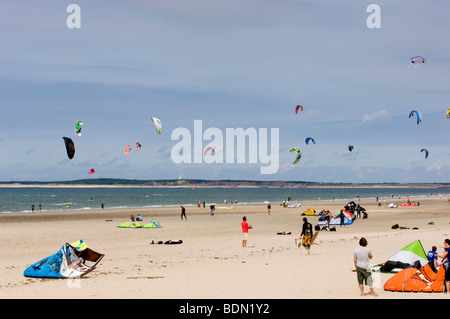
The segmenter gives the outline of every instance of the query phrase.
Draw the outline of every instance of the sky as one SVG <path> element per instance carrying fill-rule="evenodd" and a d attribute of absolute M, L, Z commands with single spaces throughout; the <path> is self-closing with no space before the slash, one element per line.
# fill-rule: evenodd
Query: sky
<path fill-rule="evenodd" d="M 85 0 L 55 1 L 1 0 L 0 6 L 0 181 L 58 181 L 91 178 L 171 179 L 230 179 L 365 183 L 383 183 L 450 182 L 450 120 L 445 117 L 450 104 L 450 19 L 450 3 L 435 0 L 387 1 L 214 0 L 90 1 Z M 203 133 L 210 127 L 224 134 L 222 140 L 215 136 L 216 155 L 232 152 L 226 137 L 226 129 L 255 129 L 261 139 L 260 129 L 278 129 L 278 139 L 265 146 L 277 154 L 276 173 L 262 174 L 261 167 L 267 166 L 260 156 L 252 163 L 248 141 L 244 163 L 228 162 L 175 163 L 172 152 L 182 142 L 171 135 L 182 127 L 190 133 L 191 142 L 200 140 L 202 148 L 212 142 L 200 134 L 195 137 L 194 121 L 201 121 Z M 63 136 L 73 139 L 76 151 L 73 160 L 67 157 Z M 289 150 L 294 147 L 301 149 L 302 156 L 298 164 L 292 164 L 295 157 Z M 423 118 L 420 124 L 408 116 L 412 110 L 421 111 Z M 163 127 L 161 135 L 156 132 L 151 117 L 160 118 Z M 74 122 L 83 121 L 82 136 L 75 135 Z M 415 56 L 425 57 L 426 63 L 414 66 L 410 59 Z M 371 16 L 376 12 L 367 9 L 370 4 L 378 4 L 378 16 Z M 379 22 L 379 27 L 370 28 L 367 19 Z M 316 143 L 306 145 L 305 137 L 313 137 Z M 134 147 L 128 156 L 124 152 L 126 144 Z M 78 16 L 68 6 L 78 4 Z M 137 140 L 143 146 L 138 152 L 134 148 Z M 295 112 L 295 105 L 303 105 L 303 111 Z M 79 22 L 79 27 L 70 28 L 72 22 Z M 421 149 L 430 151 L 427 159 Z M 91 167 L 97 172 L 89 176 Z"/>

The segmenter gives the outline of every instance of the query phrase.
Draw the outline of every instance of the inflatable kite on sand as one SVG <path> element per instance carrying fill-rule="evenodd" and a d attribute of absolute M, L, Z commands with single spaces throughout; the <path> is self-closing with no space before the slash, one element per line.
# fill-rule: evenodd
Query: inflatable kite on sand
<path fill-rule="evenodd" d="M 58 252 L 35 263 L 25 269 L 24 274 L 25 277 L 45 278 L 79 278 L 94 270 L 104 255 L 97 252 L 87 247 L 86 243 L 82 240 L 71 244 L 65 243 Z"/>

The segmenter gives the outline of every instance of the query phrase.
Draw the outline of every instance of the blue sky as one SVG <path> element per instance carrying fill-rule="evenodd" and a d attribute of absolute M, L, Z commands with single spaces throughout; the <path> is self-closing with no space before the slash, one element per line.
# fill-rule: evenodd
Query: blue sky
<path fill-rule="evenodd" d="M 448 40 L 450 4 L 440 1 L 323 1 L 265 0 L 45 1 L 24 1 L 2 0 L 0 8 L 0 181 L 40 180 L 45 181 L 96 178 L 175 179 L 181 174 L 186 179 L 302 180 L 328 182 L 450 182 L 450 122 L 444 114 L 450 105 L 450 44 Z M 175 164 L 169 155 L 177 141 L 171 140 L 171 132 L 181 126 L 193 131 L 194 120 L 203 120 L 203 128 L 279 128 L 279 169 L 276 174 L 260 175 L 261 163 L 251 164 Z M 81 29 L 68 29 L 66 7 L 75 2 L 81 9 Z M 381 7 L 381 28 L 368 28 L 366 7 L 373 2 Z M 63 136 L 72 137 L 77 155 L 69 161 L 64 148 Z M 413 108 L 421 111 L 424 119 L 420 125 L 407 117 Z M 414 69 L 409 58 L 418 55 L 425 57 L 428 62 Z M 161 118 L 164 133 L 156 135 L 151 116 Z M 124 155 L 126 144 L 133 146 L 136 141 L 142 142 L 142 150 Z M 293 165 L 292 146 L 301 149 L 302 157 L 298 165 Z M 82 137 L 74 135 L 75 120 L 84 121 Z M 306 145 L 304 141 L 309 135 L 316 140 L 316 145 Z M 304 106 L 304 112 L 293 113 L 297 103 Z M 426 160 L 421 148 L 429 149 L 430 155 Z M 88 175 L 89 168 L 95 168 L 96 174 Z M 352 152 L 347 151 L 348 144 L 355 146 Z"/>

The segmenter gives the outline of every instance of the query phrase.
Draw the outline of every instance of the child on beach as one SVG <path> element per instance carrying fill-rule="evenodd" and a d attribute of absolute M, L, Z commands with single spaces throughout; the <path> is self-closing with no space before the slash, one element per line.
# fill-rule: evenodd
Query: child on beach
<path fill-rule="evenodd" d="M 438 247 L 434 246 L 432 248 L 427 254 L 428 261 L 432 262 L 432 263 L 436 269 L 437 266 L 437 259 L 438 257 L 437 248 Z"/>

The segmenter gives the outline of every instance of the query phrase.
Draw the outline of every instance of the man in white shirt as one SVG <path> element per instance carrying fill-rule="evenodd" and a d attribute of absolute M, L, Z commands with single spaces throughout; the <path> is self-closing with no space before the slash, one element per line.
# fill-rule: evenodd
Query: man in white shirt
<path fill-rule="evenodd" d="M 360 246 L 354 250 L 354 262 L 356 269 L 358 283 L 361 291 L 361 296 L 364 296 L 364 282 L 370 288 L 370 292 L 373 297 L 378 295 L 374 292 L 372 275 L 370 265 L 369 263 L 373 256 L 370 248 L 367 247 L 367 241 L 363 236 L 359 241 Z"/>

